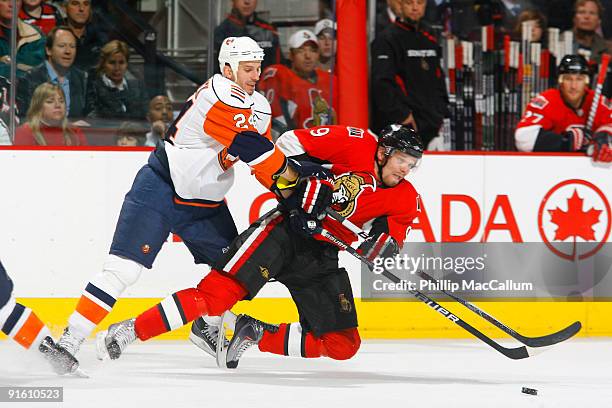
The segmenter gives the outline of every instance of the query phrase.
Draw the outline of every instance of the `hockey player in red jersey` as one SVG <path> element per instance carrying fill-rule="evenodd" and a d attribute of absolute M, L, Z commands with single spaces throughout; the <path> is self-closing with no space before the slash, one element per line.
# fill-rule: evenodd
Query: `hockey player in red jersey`
<path fill-rule="evenodd" d="M 196 287 L 176 292 L 136 318 L 110 325 L 108 333 L 98 335 L 97 346 L 100 357 L 118 358 L 128 344 L 136 339 L 145 340 L 178 328 L 202 315 L 219 315 L 228 310 L 238 301 L 252 299 L 269 280 L 274 279 L 284 284 L 289 290 L 300 314 L 300 322 L 275 326 L 267 325 L 245 315 L 238 318 L 234 337 L 227 352 L 227 367 L 235 367 L 242 354 L 250 345 L 259 344 L 260 350 L 282 355 L 295 355 L 303 357 L 328 357 L 341 360 L 351 358 L 359 349 L 360 339 L 357 329 L 357 318 L 348 272 L 338 265 L 338 248 L 317 235 L 315 225 L 300 229 L 293 225 L 292 213 L 281 206 L 260 218 L 236 239 L 225 254 L 213 264 L 213 269 Z M 332 171 L 334 180 L 333 208 L 359 227 L 372 221 L 370 235 L 376 237 L 363 243 L 361 249 L 369 258 L 393 256 L 399 252 L 411 223 L 420 210 L 418 193 L 404 178 L 422 157 L 423 146 L 415 130 L 398 125 L 393 125 L 383 130 L 379 139 L 363 129 L 341 126 L 331 126 L 285 132 L 276 144 L 288 156 L 299 161 L 310 160 L 319 162 Z M 353 242 L 358 238 L 333 219 L 323 218 L 321 226 L 347 242 Z"/>
<path fill-rule="evenodd" d="M 333 106 L 336 106 L 337 92 L 333 94 L 334 102 L 330 101 L 330 82 L 335 78 L 330 73 L 318 68 L 319 56 L 319 47 L 317 37 L 309 30 L 300 30 L 293 34 L 289 40 L 291 68 L 278 64 L 270 66 L 263 71 L 259 88 L 271 104 L 273 118 L 285 124 L 288 129 L 307 128 L 323 125 L 336 124 L 336 114 Z"/>
<path fill-rule="evenodd" d="M 181 112 L 166 132 L 165 141 L 152 152 L 146 165 L 138 172 L 131 189 L 126 195 L 117 223 L 109 254 L 102 270 L 88 282 L 58 344 L 74 355 L 84 340 L 113 308 L 117 299 L 128 287 L 137 281 L 143 268 L 150 269 L 163 244 L 171 232 L 179 235 L 193 256 L 195 263 L 210 264 L 219 257 L 237 235 L 237 230 L 224 198 L 233 183 L 234 175 L 233 164 L 238 160 L 245 162 L 262 184 L 281 195 L 299 180 L 316 183 L 316 168 L 310 167 L 315 174 L 303 166 L 297 170 L 288 164 L 285 155 L 271 142 L 270 123 L 270 106 L 265 97 L 255 91 L 264 54 L 255 41 L 247 37 L 230 37 L 224 40 L 218 58 L 223 75 L 216 74 L 200 87 L 186 102 Z M 318 215 L 308 209 L 297 213 L 299 217 Z"/>
<path fill-rule="evenodd" d="M 566 55 L 561 61 L 558 69 L 559 77 L 559 88 L 548 89 L 531 100 L 515 132 L 515 140 L 518 150 L 529 152 L 542 152 L 583 151 L 592 156 L 593 161 L 606 162 L 612 162 L 612 101 L 603 96 L 600 99 L 592 129 L 586 129 L 587 120 L 594 97 L 594 91 L 589 88 L 589 72 L 586 60 L 580 55 Z"/>

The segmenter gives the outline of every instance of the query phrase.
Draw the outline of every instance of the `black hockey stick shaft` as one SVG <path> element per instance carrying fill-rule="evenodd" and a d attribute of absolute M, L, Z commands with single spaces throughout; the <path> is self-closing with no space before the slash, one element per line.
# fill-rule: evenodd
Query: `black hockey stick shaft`
<path fill-rule="evenodd" d="M 515 348 L 507 348 L 501 345 L 474 327 L 443 307 L 441 305 L 418 290 L 407 290 L 413 296 L 468 332 L 507 357 L 515 360 L 527 358 L 530 354 L 526 346 L 522 346 Z M 370 268 L 374 267 L 374 263 L 362 255 L 352 247 L 336 237 L 328 231 L 320 228 L 318 233 L 364 263 Z M 382 275 L 395 283 L 400 283 L 401 279 L 383 267 Z"/>
<path fill-rule="evenodd" d="M 552 345 L 568 339 L 574 336 L 581 328 L 581 323 L 577 321 L 565 328 L 557 332 L 548 335 L 537 337 L 528 337 L 520 334 L 473 304 L 461 298 L 446 290 L 442 290 L 442 292 L 491 323 L 506 333 L 530 347 L 543 347 Z M 331 217 L 340 222 L 351 231 L 361 237 L 370 237 L 367 233 L 339 214 L 332 209 L 328 209 L 327 212 Z M 418 271 L 417 274 L 423 279 L 438 283 L 438 281 L 423 271 Z M 396 275 L 391 275 L 397 279 Z"/>
<path fill-rule="evenodd" d="M 467 308 L 480 316 L 514 338 L 530 347 L 541 347 L 550 346 L 568 339 L 574 336 L 581 328 L 581 324 L 578 320 L 565 328 L 557 332 L 548 335 L 537 337 L 530 337 L 524 336 L 514 330 L 486 312 L 470 302 L 463 299 L 455 295 L 451 292 L 443 289 L 441 291 Z M 431 282 L 439 282 L 424 271 L 419 270 L 416 274 L 420 277 Z"/>

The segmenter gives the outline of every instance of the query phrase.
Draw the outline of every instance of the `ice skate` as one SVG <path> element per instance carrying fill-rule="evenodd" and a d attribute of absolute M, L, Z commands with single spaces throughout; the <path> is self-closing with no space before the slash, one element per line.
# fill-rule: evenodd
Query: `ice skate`
<path fill-rule="evenodd" d="M 58 341 L 57 345 L 65 350 L 73 356 L 76 356 L 81 346 L 85 339 L 85 337 L 80 336 L 75 333 L 71 329 L 70 331 L 70 327 L 66 327 L 62 335 Z"/>
<path fill-rule="evenodd" d="M 239 315 L 236 320 L 234 334 L 227 348 L 226 363 L 226 367 L 232 369 L 237 367 L 241 357 L 248 348 L 259 343 L 263 337 L 264 329 L 275 333 L 278 329 L 278 326 L 265 323 L 250 316 L 246 315 Z"/>
<path fill-rule="evenodd" d="M 189 335 L 189 340 L 198 347 L 213 357 L 216 357 L 217 344 L 219 333 L 219 327 L 222 319 L 218 318 L 220 324 L 212 324 L 210 318 L 205 319 L 201 317 L 192 322 L 191 331 Z M 229 340 L 223 336 L 225 348 L 229 345 Z"/>
<path fill-rule="evenodd" d="M 72 374 L 76 372 L 79 366 L 78 360 L 70 353 L 65 349 L 55 343 L 51 337 L 47 336 L 41 342 L 38 348 L 45 358 L 51 365 L 55 372 L 60 375 Z"/>
<path fill-rule="evenodd" d="M 96 338 L 96 342 L 97 356 L 99 360 L 112 359 L 118 359 L 127 346 L 136 340 L 135 326 L 135 318 L 133 318 L 110 325 L 107 331 L 99 332 Z"/>

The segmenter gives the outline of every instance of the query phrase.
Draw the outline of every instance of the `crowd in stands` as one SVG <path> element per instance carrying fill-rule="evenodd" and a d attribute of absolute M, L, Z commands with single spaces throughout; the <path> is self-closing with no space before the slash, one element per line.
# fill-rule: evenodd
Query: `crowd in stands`
<path fill-rule="evenodd" d="M 86 145 L 92 129 L 102 120 L 112 121 L 115 129 L 107 143 L 154 146 L 160 141 L 173 118 L 173 106 L 166 94 L 149 94 L 146 86 L 130 69 L 130 50 L 126 43 L 117 39 L 99 20 L 90 0 L 18 0 L 16 68 L 17 72 L 16 101 L 20 126 L 14 144 L 67 145 Z M 451 36 L 468 41 L 481 35 L 478 27 L 490 24 L 495 27 L 497 40 L 506 33 L 519 40 L 522 21 L 534 21 L 532 41 L 546 42 L 546 28 L 553 26 L 573 31 L 575 40 L 575 51 L 598 63 L 603 52 L 611 50 L 612 20 L 608 14 L 612 8 L 612 1 L 588 0 L 379 0 L 371 48 L 370 85 L 370 127 L 375 131 L 390 123 L 405 123 L 419 129 L 427 142 L 434 140 L 447 114 L 448 98 L 441 59 L 440 39 Z M 330 7 L 324 8 L 320 19 L 307 28 L 303 24 L 288 32 L 287 39 L 257 10 L 258 0 L 225 0 L 232 5 L 229 14 L 214 30 L 215 53 L 219 50 L 222 40 L 229 36 L 250 36 L 266 51 L 258 88 L 270 101 L 276 131 L 337 123 L 338 91 L 335 77 L 336 27 Z M 10 46 L 12 9 L 10 0 L 0 0 L 0 91 L 4 90 L 0 115 L 0 144 L 7 144 L 7 92 L 10 67 Z"/>

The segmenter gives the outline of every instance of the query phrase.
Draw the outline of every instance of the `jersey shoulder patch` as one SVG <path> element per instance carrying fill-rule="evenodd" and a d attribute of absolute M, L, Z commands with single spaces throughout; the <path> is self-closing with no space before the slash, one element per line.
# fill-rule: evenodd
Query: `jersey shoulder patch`
<path fill-rule="evenodd" d="M 538 95 L 530 101 L 529 106 L 531 106 L 537 109 L 543 109 L 549 104 L 549 100 L 543 95 L 542 94 Z"/>
<path fill-rule="evenodd" d="M 347 127 L 348 135 L 350 137 L 359 138 L 363 138 L 363 137 L 365 133 L 364 129 L 352 127 Z"/>
<path fill-rule="evenodd" d="M 251 96 L 234 82 L 216 73 L 211 79 L 209 88 L 210 90 L 210 97 L 218 100 L 229 106 L 242 109 L 249 109 L 253 104 Z"/>
<path fill-rule="evenodd" d="M 289 68 L 281 64 L 273 64 L 264 69 L 261 76 L 262 81 L 268 80 L 275 77 L 279 77 L 283 78 L 290 70 Z"/>

